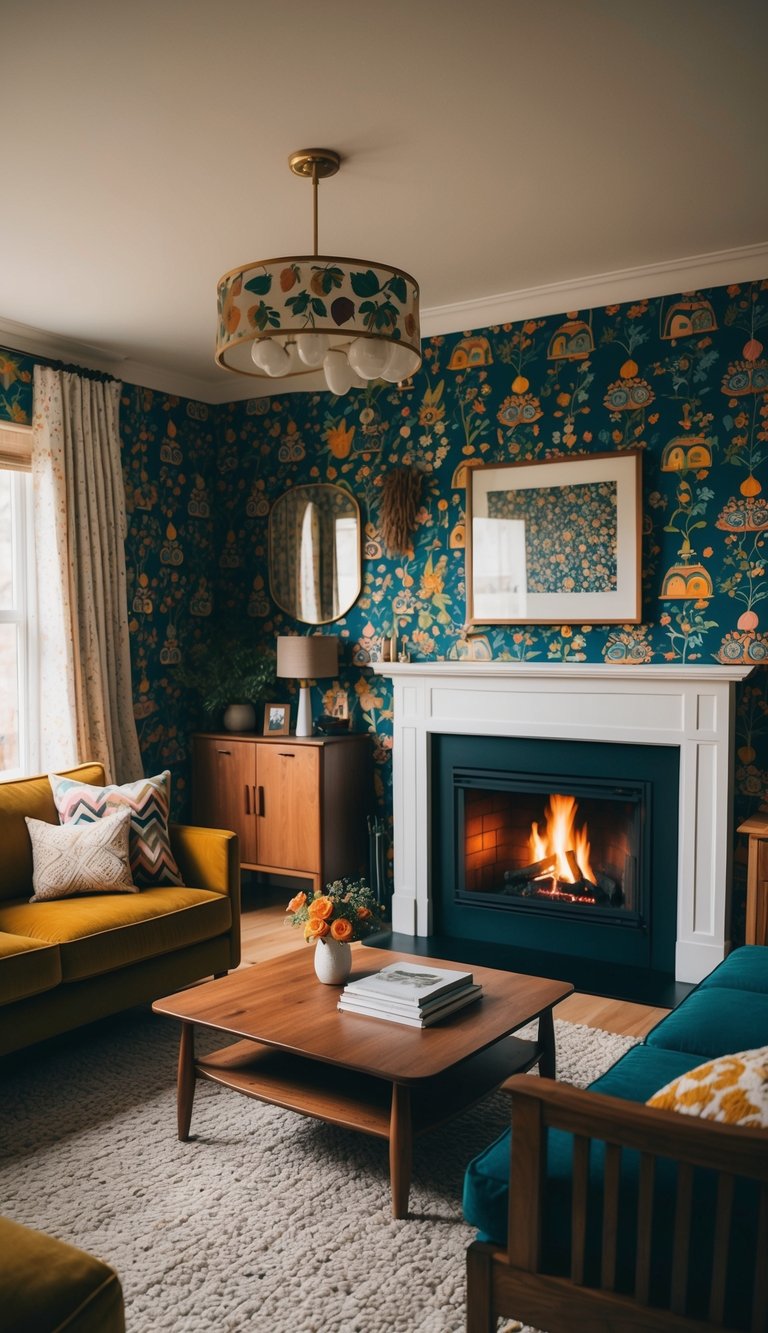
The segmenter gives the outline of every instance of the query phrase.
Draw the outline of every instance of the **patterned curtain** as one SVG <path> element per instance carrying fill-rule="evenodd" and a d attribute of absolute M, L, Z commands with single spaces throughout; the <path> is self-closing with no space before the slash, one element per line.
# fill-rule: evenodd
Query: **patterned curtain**
<path fill-rule="evenodd" d="M 124 544 L 127 527 L 118 426 L 120 383 L 100 382 L 73 373 L 35 366 L 32 464 L 37 596 L 40 646 L 40 724 L 42 765 L 50 770 L 90 759 L 104 764 L 108 781 L 126 782 L 144 775 L 133 712 L 127 609 L 127 589 Z"/>

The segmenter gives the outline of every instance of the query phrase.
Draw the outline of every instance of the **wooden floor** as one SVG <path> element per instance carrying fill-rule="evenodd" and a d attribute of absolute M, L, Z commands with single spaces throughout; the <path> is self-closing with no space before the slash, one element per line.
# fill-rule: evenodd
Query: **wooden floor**
<path fill-rule="evenodd" d="M 297 948 L 308 950 L 312 947 L 304 942 L 301 931 L 290 926 L 285 910 L 292 891 L 261 885 L 245 885 L 243 895 L 242 934 L 242 966 L 248 966 Z M 575 993 L 554 1009 L 555 1017 L 625 1035 L 643 1037 L 669 1010 L 579 993 Z"/>

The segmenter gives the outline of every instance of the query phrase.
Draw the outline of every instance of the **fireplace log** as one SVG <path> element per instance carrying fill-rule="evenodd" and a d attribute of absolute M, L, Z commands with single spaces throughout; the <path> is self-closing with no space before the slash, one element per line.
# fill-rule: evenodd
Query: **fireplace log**
<path fill-rule="evenodd" d="M 575 853 L 571 848 L 565 852 L 565 857 L 572 875 L 574 884 L 578 884 L 584 878 L 576 857 Z"/>
<path fill-rule="evenodd" d="M 516 891 L 517 887 L 526 884 L 542 875 L 554 871 L 556 859 L 553 855 L 515 870 L 506 870 L 503 875 L 504 883 L 509 886 L 507 891 L 511 893 Z"/>

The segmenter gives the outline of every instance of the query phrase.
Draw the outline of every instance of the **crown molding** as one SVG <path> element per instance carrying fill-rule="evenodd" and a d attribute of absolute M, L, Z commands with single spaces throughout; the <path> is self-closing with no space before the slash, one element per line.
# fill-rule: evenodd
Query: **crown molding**
<path fill-rule="evenodd" d="M 605 306 L 768 277 L 768 242 L 527 288 L 421 310 L 421 337 L 471 331 L 525 319 Z M 98 370 L 124 381 L 161 392 L 216 405 L 279 394 L 324 392 L 327 388 L 321 371 L 290 379 L 249 378 L 213 368 L 212 377 L 190 375 L 128 358 L 112 351 L 79 340 L 0 318 L 0 342 L 16 350 Z"/>
<path fill-rule="evenodd" d="M 421 337 L 475 330 L 525 319 L 605 306 L 768 277 L 768 242 L 578 278 L 423 310 L 421 314 Z"/>
<path fill-rule="evenodd" d="M 221 396 L 217 396 L 218 386 L 201 378 L 130 358 L 93 344 L 0 317 L 0 344 L 16 351 L 80 366 L 110 375 L 123 382 L 155 390 L 159 392 L 214 404 L 233 400 L 228 376 L 222 371 Z"/>

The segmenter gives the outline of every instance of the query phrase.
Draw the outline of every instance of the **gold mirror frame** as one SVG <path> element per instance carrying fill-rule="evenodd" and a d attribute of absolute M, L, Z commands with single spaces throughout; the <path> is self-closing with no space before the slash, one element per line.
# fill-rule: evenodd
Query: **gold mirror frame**
<path fill-rule="evenodd" d="M 269 581 L 272 600 L 284 611 L 302 623 L 319 625 L 331 623 L 346 614 L 358 599 L 362 584 L 362 528 L 360 508 L 354 496 L 344 488 L 328 482 L 291 487 L 281 495 L 272 506 L 269 519 Z M 338 519 L 345 520 L 344 527 L 339 526 Z"/>

